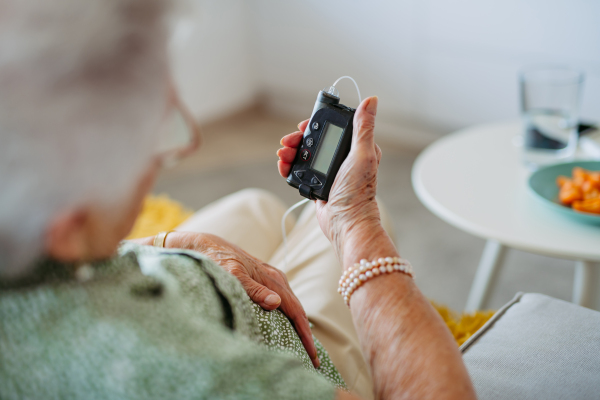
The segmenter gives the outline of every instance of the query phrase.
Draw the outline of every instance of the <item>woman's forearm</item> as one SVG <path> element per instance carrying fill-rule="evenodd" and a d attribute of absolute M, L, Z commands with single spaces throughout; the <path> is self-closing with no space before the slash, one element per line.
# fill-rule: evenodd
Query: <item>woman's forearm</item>
<path fill-rule="evenodd" d="M 383 399 L 468 399 L 475 398 L 475 393 L 455 342 L 441 319 L 407 274 L 394 273 L 372 279 L 355 291 L 351 298 L 351 310 L 363 352 L 372 370 L 376 398 Z M 381 257 L 398 256 L 397 250 L 384 229 L 380 226 L 357 227 L 344 238 L 342 255 L 344 268 L 348 268 L 361 259 L 372 260 Z"/>

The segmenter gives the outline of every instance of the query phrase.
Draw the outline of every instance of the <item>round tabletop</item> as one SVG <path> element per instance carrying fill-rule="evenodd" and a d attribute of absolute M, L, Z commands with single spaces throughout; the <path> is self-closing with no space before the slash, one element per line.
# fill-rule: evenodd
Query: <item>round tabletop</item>
<path fill-rule="evenodd" d="M 582 223 L 558 213 L 540 203 L 529 190 L 527 182 L 531 172 L 521 161 L 521 148 L 514 145 L 514 138 L 520 134 L 522 125 L 518 122 L 480 125 L 456 132 L 433 143 L 420 154 L 413 167 L 412 178 L 414 189 L 421 202 L 431 211 L 443 220 L 456 227 L 477 236 L 495 240 L 507 246 L 541 254 L 570 259 L 600 261 L 600 226 Z"/>

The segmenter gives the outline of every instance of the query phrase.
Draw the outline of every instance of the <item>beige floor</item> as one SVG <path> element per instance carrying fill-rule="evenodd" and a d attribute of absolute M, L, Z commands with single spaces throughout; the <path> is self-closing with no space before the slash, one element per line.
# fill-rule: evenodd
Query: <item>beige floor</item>
<path fill-rule="evenodd" d="M 249 111 L 205 127 L 203 145 L 200 151 L 173 169 L 163 173 L 156 185 L 155 192 L 166 193 L 190 207 L 197 209 L 225 195 L 247 187 L 257 187 L 269 190 L 291 205 L 302 198 L 278 174 L 276 168 L 276 154 L 281 136 L 296 130 L 297 121 L 275 118 L 256 110 Z M 412 262 L 417 272 L 417 284 L 428 297 L 459 310 L 464 306 L 483 246 L 484 241 L 456 229 L 441 221 L 422 206 L 413 192 L 410 181 L 410 172 L 416 153 L 395 145 L 380 142 L 383 154 L 379 177 L 378 193 L 391 212 L 401 254 Z M 562 299 L 570 300 L 574 271 L 572 262 L 554 259 L 512 250 L 508 255 L 490 304 L 491 308 L 498 308 L 519 291 L 544 293 Z"/>

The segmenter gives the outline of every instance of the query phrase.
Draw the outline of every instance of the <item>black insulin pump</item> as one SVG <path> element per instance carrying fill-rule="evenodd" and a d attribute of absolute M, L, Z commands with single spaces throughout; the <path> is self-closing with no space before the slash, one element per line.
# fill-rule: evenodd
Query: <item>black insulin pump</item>
<path fill-rule="evenodd" d="M 303 139 L 298 151 L 287 180 L 288 184 L 298 189 L 301 195 L 309 199 L 318 199 L 327 201 L 338 170 L 350 151 L 353 128 L 353 119 L 356 110 L 341 104 L 339 96 L 334 86 L 329 89 L 319 92 L 309 123 L 304 132 Z"/>

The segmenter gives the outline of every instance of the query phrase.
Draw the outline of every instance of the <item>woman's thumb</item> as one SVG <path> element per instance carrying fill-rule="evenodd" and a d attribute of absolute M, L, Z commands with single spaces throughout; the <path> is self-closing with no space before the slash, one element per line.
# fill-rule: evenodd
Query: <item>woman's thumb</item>
<path fill-rule="evenodd" d="M 354 117 L 353 128 L 353 141 L 352 146 L 354 147 L 358 145 L 368 145 L 373 146 L 374 140 L 374 129 L 378 103 L 378 96 L 373 96 L 364 100 L 357 109 Z"/>
<path fill-rule="evenodd" d="M 272 310 L 278 308 L 281 303 L 281 299 L 279 295 L 254 280 L 250 279 L 243 283 L 245 289 L 252 301 L 260 305 L 264 309 L 268 310 Z"/>

